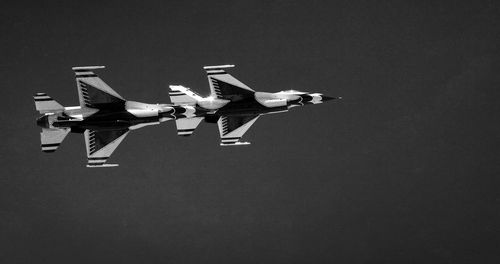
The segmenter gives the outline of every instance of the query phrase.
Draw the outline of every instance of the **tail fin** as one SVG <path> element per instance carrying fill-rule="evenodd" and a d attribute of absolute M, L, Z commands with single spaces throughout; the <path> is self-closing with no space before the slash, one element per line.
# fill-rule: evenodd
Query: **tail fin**
<path fill-rule="evenodd" d="M 34 95 L 35 106 L 37 111 L 38 111 L 42 114 L 47 113 L 53 113 L 60 112 L 64 110 L 64 107 L 49 96 L 47 94 L 43 93 L 38 93 Z"/>
<path fill-rule="evenodd" d="M 168 87 L 172 90 L 169 93 L 171 101 L 174 105 L 196 105 L 196 104 L 202 97 L 188 88 L 180 85 L 171 85 Z"/>
<path fill-rule="evenodd" d="M 70 129 L 69 128 L 59 129 L 52 129 L 42 128 L 42 132 L 40 133 L 41 143 L 41 148 L 42 152 L 52 152 L 56 151 L 59 146 L 66 136 L 70 131 Z"/>

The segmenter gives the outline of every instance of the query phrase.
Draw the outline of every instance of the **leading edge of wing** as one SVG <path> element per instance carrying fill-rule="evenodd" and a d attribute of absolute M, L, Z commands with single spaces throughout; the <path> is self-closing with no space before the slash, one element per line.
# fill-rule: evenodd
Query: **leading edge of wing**
<path fill-rule="evenodd" d="M 87 153 L 87 157 L 88 161 L 87 167 L 107 167 L 118 166 L 118 164 L 106 164 L 107 159 L 108 159 L 128 134 L 130 129 L 118 129 L 116 130 L 86 130 L 84 133 Z"/>

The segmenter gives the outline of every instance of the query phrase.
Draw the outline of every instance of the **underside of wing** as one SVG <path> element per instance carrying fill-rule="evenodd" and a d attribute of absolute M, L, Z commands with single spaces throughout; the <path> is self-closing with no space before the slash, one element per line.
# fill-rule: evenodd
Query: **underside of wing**
<path fill-rule="evenodd" d="M 104 66 L 87 66 L 85 67 L 74 67 L 72 68 L 75 74 L 79 97 L 80 106 L 84 107 L 99 108 L 114 106 L 123 106 L 126 100 L 123 98 L 94 73 L 94 70 L 104 68 Z"/>
<path fill-rule="evenodd" d="M 205 66 L 204 68 L 206 71 L 211 91 L 211 95 L 218 98 L 223 99 L 234 101 L 239 101 L 244 99 L 253 97 L 255 91 L 246 85 L 241 82 L 231 75 L 226 72 L 226 68 L 234 67 L 234 65 L 222 65 L 218 66 Z"/>
<path fill-rule="evenodd" d="M 218 121 L 219 132 L 221 139 L 221 146 L 236 145 L 244 145 L 251 144 L 248 142 L 240 142 L 239 140 L 256 121 L 260 115 L 243 115 L 239 116 L 221 116 Z"/>
<path fill-rule="evenodd" d="M 86 146 L 88 161 L 87 167 L 103 167 L 118 166 L 118 164 L 105 164 L 107 160 L 112 154 L 114 151 L 127 135 L 129 131 L 128 129 L 121 129 L 117 130 L 86 130 L 84 134 Z"/>

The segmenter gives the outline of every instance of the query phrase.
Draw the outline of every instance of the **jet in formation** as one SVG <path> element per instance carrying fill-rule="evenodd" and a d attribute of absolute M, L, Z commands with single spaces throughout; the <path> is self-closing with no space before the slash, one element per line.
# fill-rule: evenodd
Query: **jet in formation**
<path fill-rule="evenodd" d="M 203 97 L 186 87 L 179 85 L 171 85 L 169 95 L 172 103 L 151 104 L 126 100 L 103 81 L 95 72 L 105 66 L 72 67 L 75 75 L 79 100 L 79 106 L 64 107 L 45 93 L 37 93 L 34 97 L 36 109 L 42 115 L 37 120 L 37 125 L 42 128 L 41 137 L 41 151 L 46 152 L 55 152 L 69 132 L 84 134 L 88 162 L 86 167 L 111 167 L 119 165 L 106 163 L 108 159 L 130 131 L 146 126 L 159 124 L 165 121 L 175 120 L 178 136 L 191 136 L 202 120 L 208 123 L 217 123 L 221 141 L 220 146 L 229 146 L 248 145 L 250 142 L 240 142 L 241 138 L 261 115 L 285 112 L 294 107 L 309 104 L 318 104 L 331 99 L 341 99 L 326 96 L 320 93 L 312 93 L 290 90 L 273 93 L 255 91 L 225 71 L 235 65 L 204 66 L 208 78 L 210 89 L 210 96 Z"/>

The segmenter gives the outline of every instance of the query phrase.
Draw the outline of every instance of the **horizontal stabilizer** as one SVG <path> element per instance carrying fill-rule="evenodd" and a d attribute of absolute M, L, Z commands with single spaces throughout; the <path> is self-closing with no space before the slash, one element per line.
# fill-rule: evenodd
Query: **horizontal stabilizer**
<path fill-rule="evenodd" d="M 183 118 L 175 120 L 176 122 L 177 130 L 177 134 L 180 136 L 189 136 L 193 134 L 195 129 L 200 123 L 203 119 L 203 117 L 195 117 L 193 118 Z"/>
<path fill-rule="evenodd" d="M 47 94 L 43 93 L 38 93 L 34 95 L 35 106 L 37 111 L 38 111 L 42 114 L 47 113 L 56 113 L 64 111 L 64 107 L 49 96 Z"/>
<path fill-rule="evenodd" d="M 180 85 L 170 85 L 169 87 L 171 91 L 170 90 L 169 94 L 172 104 L 177 105 L 196 105 L 196 103 L 202 98 L 198 94 L 192 91 L 188 88 Z"/>
<path fill-rule="evenodd" d="M 52 129 L 42 128 L 42 132 L 40 133 L 41 143 L 41 148 L 42 152 L 46 152 L 47 153 L 51 152 L 55 152 L 64 139 L 70 131 L 70 129 L 69 128 L 57 129 Z"/>

